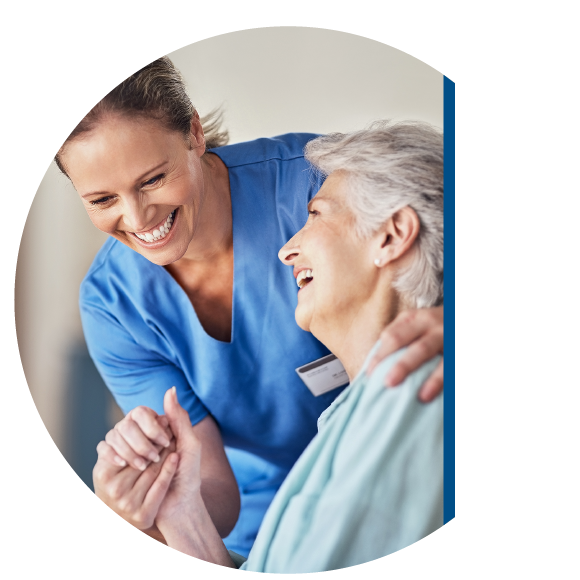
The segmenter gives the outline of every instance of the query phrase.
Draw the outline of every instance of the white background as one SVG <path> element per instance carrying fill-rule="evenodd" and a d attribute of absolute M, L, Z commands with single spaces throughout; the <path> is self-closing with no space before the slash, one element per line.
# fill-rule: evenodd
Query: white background
<path fill-rule="evenodd" d="M 69 129 L 104 92 L 142 64 L 197 40 L 240 29 L 280 25 L 311 26 L 351 32 L 389 44 L 429 64 L 456 82 L 457 114 L 457 287 L 457 474 L 456 519 L 428 538 L 389 557 L 360 567 L 331 573 L 332 577 L 388 576 L 393 578 L 578 577 L 579 461 L 579 379 L 574 367 L 578 345 L 577 235 L 579 202 L 578 169 L 578 36 L 571 2 L 552 2 L 542 10 L 529 2 L 397 2 L 290 2 L 117 1 L 12 3 L 2 12 L 2 200 L 6 210 L 3 222 L 2 351 L 3 421 L 2 516 L 2 574 L 9 578 L 93 578 L 222 577 L 241 574 L 197 561 L 146 538 L 108 510 L 77 478 L 49 437 L 35 409 L 20 365 L 14 326 L 13 282 L 20 237 L 30 203 L 51 159 Z"/>

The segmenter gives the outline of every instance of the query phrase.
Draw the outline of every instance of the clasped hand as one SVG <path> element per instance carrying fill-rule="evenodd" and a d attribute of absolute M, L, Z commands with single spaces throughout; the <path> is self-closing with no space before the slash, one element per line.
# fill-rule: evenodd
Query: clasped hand
<path fill-rule="evenodd" d="M 136 407 L 106 435 L 106 440 L 98 444 L 98 460 L 93 471 L 95 494 L 124 519 L 136 527 L 158 538 L 158 521 L 169 521 L 177 514 L 183 515 L 182 506 L 193 504 L 200 499 L 201 478 L 200 473 L 201 445 L 194 433 L 188 413 L 178 404 L 175 387 L 166 392 L 164 399 L 164 415 L 159 415 L 147 407 Z"/>

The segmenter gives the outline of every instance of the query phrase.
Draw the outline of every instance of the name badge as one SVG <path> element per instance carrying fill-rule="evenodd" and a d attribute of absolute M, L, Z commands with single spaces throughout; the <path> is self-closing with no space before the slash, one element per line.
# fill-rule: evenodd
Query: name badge
<path fill-rule="evenodd" d="M 346 385 L 349 381 L 348 376 L 342 364 L 335 355 L 331 354 L 317 360 L 302 366 L 295 369 L 298 375 L 315 397 L 319 396 L 336 388 Z"/>

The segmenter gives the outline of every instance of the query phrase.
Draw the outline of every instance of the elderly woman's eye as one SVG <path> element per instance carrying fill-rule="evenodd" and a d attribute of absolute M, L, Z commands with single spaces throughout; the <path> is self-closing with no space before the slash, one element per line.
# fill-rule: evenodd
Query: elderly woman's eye
<path fill-rule="evenodd" d="M 143 186 L 148 186 L 153 185 L 159 182 L 164 176 L 164 174 L 160 174 L 143 183 Z"/>
<path fill-rule="evenodd" d="M 319 215 L 319 211 L 315 210 L 308 210 L 308 214 L 312 216 Z"/>

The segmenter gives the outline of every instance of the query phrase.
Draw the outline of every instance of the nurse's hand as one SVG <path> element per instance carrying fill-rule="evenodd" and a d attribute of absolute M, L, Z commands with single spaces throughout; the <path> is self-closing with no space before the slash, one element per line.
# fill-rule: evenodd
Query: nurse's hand
<path fill-rule="evenodd" d="M 375 367 L 387 356 L 408 345 L 407 351 L 387 375 L 385 379 L 386 386 L 393 387 L 398 385 L 413 371 L 438 354 L 443 354 L 443 306 L 438 307 L 411 310 L 400 313 L 383 331 L 380 338 L 381 344 L 369 364 L 367 372 L 371 374 Z M 443 359 L 423 385 L 419 393 L 419 399 L 424 402 L 428 402 L 432 400 L 443 391 Z"/>
<path fill-rule="evenodd" d="M 144 406 L 140 406 L 131 410 L 112 430 L 107 433 L 105 440 L 112 452 L 108 451 L 107 456 L 110 461 L 119 467 L 123 467 L 128 464 L 140 471 L 144 471 L 150 462 L 159 462 L 159 454 L 162 449 L 168 447 L 173 436 L 169 427 L 167 417 L 158 415 L 154 410 Z"/>
<path fill-rule="evenodd" d="M 151 463 L 142 471 L 127 465 L 123 467 L 116 465 L 111 459 L 115 453 L 107 443 L 102 440 L 97 447 L 99 458 L 93 470 L 93 477 L 95 493 L 102 501 L 127 521 L 137 528 L 146 532 L 158 539 L 162 539 L 154 523 L 155 518 L 168 489 L 176 470 L 178 459 L 175 449 L 175 442 L 171 443 L 169 447 L 161 450 L 159 462 Z"/>

